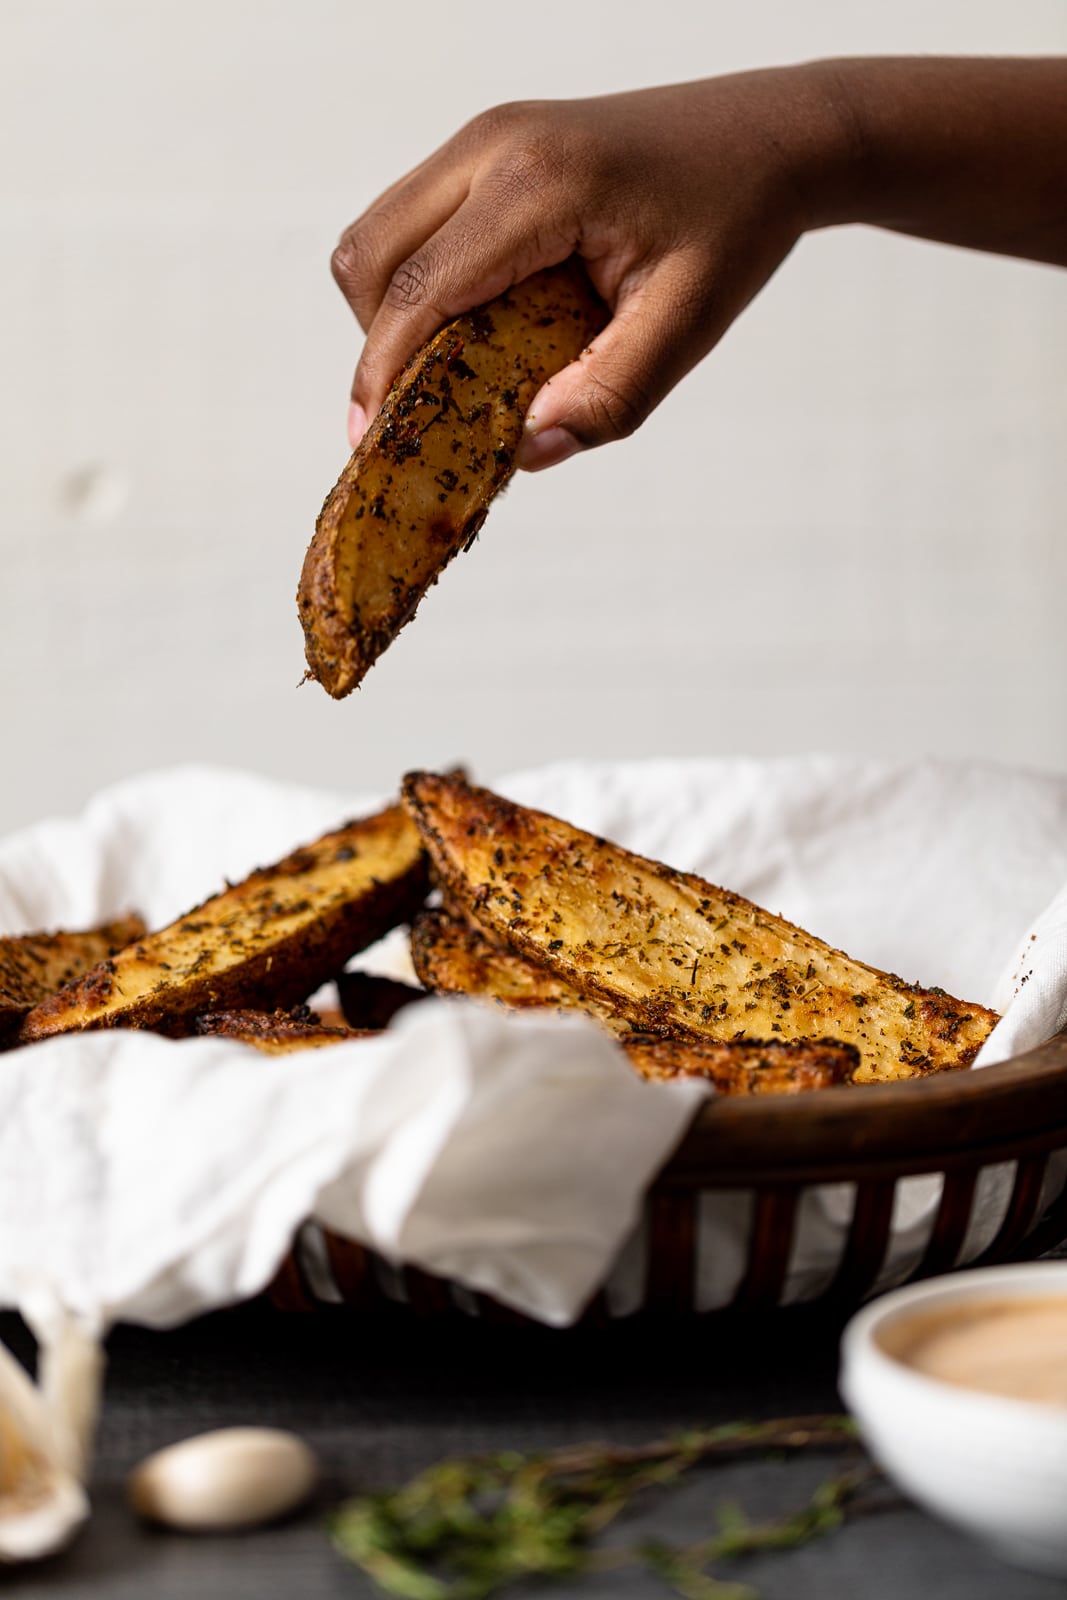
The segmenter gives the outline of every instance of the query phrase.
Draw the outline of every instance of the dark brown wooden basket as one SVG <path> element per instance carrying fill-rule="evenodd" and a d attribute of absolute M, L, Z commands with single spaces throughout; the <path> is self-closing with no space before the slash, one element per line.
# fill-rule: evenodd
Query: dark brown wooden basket
<path fill-rule="evenodd" d="M 925 1249 L 913 1268 L 895 1281 L 908 1281 L 963 1267 L 1034 1258 L 1067 1240 L 1067 1188 L 1060 1176 L 1048 1194 L 1049 1161 L 1062 1152 L 1067 1173 L 1067 1032 L 1023 1055 L 988 1069 L 860 1089 L 840 1088 L 794 1097 L 723 1098 L 707 1103 L 650 1189 L 647 1201 L 648 1249 L 642 1312 L 693 1314 L 700 1197 L 729 1190 L 753 1194 L 746 1262 L 736 1293 L 724 1310 L 769 1310 L 781 1305 L 800 1200 L 807 1188 L 836 1181 L 856 1184 L 855 1206 L 837 1266 L 817 1299 L 845 1310 L 859 1303 L 875 1288 L 885 1260 L 897 1183 L 910 1175 L 944 1175 L 941 1197 Z M 421 1314 L 464 1311 L 509 1321 L 524 1320 L 482 1295 L 473 1295 L 418 1270 L 391 1268 L 351 1241 L 320 1232 L 311 1248 L 294 1247 L 270 1291 L 276 1305 L 310 1311 L 333 1301 L 369 1308 L 382 1297 L 404 1299 Z M 978 1253 L 961 1260 L 981 1173 L 1004 1162 L 1015 1164 L 1009 1198 L 995 1237 Z M 586 1317 L 605 1317 L 604 1297 L 597 1297 Z"/>

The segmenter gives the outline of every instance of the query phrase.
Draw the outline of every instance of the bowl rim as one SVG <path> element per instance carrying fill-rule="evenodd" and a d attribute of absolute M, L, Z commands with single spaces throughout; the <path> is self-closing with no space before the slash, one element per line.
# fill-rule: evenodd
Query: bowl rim
<path fill-rule="evenodd" d="M 1052 1431 L 1061 1438 L 1067 1433 L 1067 1405 L 1031 1400 L 955 1383 L 922 1372 L 888 1352 L 878 1339 L 879 1328 L 913 1312 L 924 1312 L 987 1299 L 1067 1297 L 1067 1259 L 994 1265 L 922 1280 L 888 1292 L 854 1314 L 843 1330 L 840 1345 L 839 1387 L 849 1409 L 866 1416 L 871 1411 L 865 1399 L 856 1395 L 855 1374 L 859 1369 L 875 1373 L 898 1394 L 909 1392 L 917 1398 L 973 1417 L 976 1406 L 1003 1423 Z"/>

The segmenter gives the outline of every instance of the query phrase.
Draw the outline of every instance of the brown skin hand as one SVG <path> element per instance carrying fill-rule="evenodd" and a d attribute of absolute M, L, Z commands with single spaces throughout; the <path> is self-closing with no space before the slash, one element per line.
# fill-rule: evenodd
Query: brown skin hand
<path fill-rule="evenodd" d="M 967 248 L 1067 266 L 1067 59 L 900 58 L 823 61 L 593 99 L 509 104 L 483 113 L 375 201 L 345 232 L 332 260 L 335 277 L 368 338 L 353 381 L 351 427 L 353 447 L 405 360 L 443 324 L 538 270 L 579 252 L 614 318 L 585 352 L 534 399 L 518 464 L 535 469 L 632 432 L 685 374 L 714 347 L 807 230 L 863 222 Z"/>

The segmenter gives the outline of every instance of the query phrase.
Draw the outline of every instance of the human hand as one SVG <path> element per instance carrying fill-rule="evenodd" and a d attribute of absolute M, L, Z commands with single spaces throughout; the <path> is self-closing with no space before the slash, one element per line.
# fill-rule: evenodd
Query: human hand
<path fill-rule="evenodd" d="M 533 469 L 549 466 L 584 448 L 627 436 L 720 338 L 811 224 L 809 172 L 835 148 L 836 125 L 809 70 L 791 67 L 589 100 L 505 105 L 475 118 L 436 153 L 385 192 L 344 234 L 331 262 L 336 280 L 368 337 L 353 382 L 349 432 L 354 447 L 403 363 L 442 323 L 499 294 L 527 275 L 578 252 L 614 317 L 587 351 L 542 389 L 531 405 L 518 465 Z"/>
<path fill-rule="evenodd" d="M 518 464 L 535 469 L 632 432 L 679 380 L 714 346 L 807 229 L 837 223 L 864 222 L 946 243 L 1067 266 L 1067 59 L 921 57 L 824 61 L 588 100 L 517 103 L 480 115 L 418 168 L 389 189 L 344 234 L 333 259 L 334 275 L 368 336 L 353 384 L 350 430 L 354 445 L 404 362 L 438 327 L 538 269 L 578 252 L 614 317 L 581 358 L 550 381 L 533 400 Z"/>

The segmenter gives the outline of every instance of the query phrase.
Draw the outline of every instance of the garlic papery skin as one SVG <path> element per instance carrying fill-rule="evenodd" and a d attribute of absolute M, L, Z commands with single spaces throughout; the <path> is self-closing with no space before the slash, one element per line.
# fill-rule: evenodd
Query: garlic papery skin
<path fill-rule="evenodd" d="M 76 1330 L 71 1331 L 70 1360 L 60 1355 L 60 1368 L 68 1375 L 61 1387 L 62 1399 L 36 1386 L 8 1350 L 0 1344 L 0 1563 L 28 1561 L 50 1555 L 67 1544 L 89 1516 L 89 1501 L 79 1475 L 99 1393 L 99 1358 L 75 1354 L 81 1345 L 95 1350 L 95 1343 Z M 48 1357 L 41 1358 L 47 1372 Z"/>

